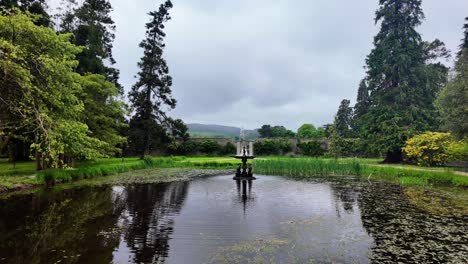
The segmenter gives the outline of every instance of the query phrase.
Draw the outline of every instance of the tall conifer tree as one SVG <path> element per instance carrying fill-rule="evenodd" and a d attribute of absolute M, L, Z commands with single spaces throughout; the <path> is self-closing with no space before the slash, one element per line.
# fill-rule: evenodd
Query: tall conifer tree
<path fill-rule="evenodd" d="M 341 137 L 350 137 L 351 135 L 351 122 L 353 111 L 353 110 L 350 106 L 350 100 L 344 99 L 343 99 L 340 104 L 339 108 L 335 117 L 334 124 L 335 129 L 337 134 Z"/>
<path fill-rule="evenodd" d="M 460 139 L 466 138 L 468 135 L 468 58 L 468 17 L 464 19 L 467 21 L 464 27 L 464 37 L 460 46 L 460 50 L 457 55 L 457 60 L 455 64 L 455 76 L 442 91 L 439 95 L 437 102 L 441 113 L 442 125 L 443 128 L 451 132 Z"/>
<path fill-rule="evenodd" d="M 385 158 L 385 162 L 402 162 L 402 154 L 401 149 L 405 141 L 416 133 L 428 130 L 435 125 L 435 110 L 432 103 L 446 76 L 446 68 L 440 64 L 427 64 L 432 60 L 446 51 L 440 41 L 429 43 L 423 42 L 420 35 L 416 30 L 424 18 L 420 0 L 380 0 L 380 7 L 377 11 L 375 21 L 381 23 L 381 29 L 374 39 L 374 47 L 367 59 L 367 77 L 370 95 L 370 104 L 369 109 L 364 118 L 363 131 L 363 136 L 369 140 L 375 149 L 381 151 Z"/>
<path fill-rule="evenodd" d="M 353 110 L 352 126 L 353 132 L 358 135 L 360 126 L 362 116 L 366 113 L 367 113 L 370 103 L 369 98 L 369 92 L 367 84 L 365 79 L 361 80 L 358 90 L 357 99 L 357 100 Z"/>
<path fill-rule="evenodd" d="M 137 82 L 132 88 L 129 94 L 130 100 L 134 108 L 135 113 L 130 122 L 130 132 L 129 139 L 131 143 L 143 157 L 159 144 L 167 136 L 166 132 L 169 120 L 166 115 L 164 107 L 175 108 L 176 102 L 171 93 L 172 78 L 169 74 L 169 68 L 163 56 L 165 31 L 164 33 L 165 24 L 170 18 L 169 11 L 173 6 L 170 0 L 166 0 L 157 11 L 150 12 L 151 21 L 146 24 L 146 38 L 140 43 L 140 47 L 144 49 L 144 54 L 138 65 L 140 69 Z"/>

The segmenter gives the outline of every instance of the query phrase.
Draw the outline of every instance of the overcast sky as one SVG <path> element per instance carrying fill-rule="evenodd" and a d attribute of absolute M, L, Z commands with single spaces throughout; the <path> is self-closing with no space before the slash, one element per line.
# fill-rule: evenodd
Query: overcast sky
<path fill-rule="evenodd" d="M 331 122 L 342 98 L 350 99 L 354 103 L 359 82 L 363 78 L 365 57 L 371 50 L 373 37 L 379 29 L 374 23 L 374 13 L 378 6 L 378 0 L 273 0 L 173 0 L 172 19 L 167 25 L 167 46 L 164 56 L 168 62 L 173 80 L 173 94 L 179 103 L 170 115 L 182 119 L 187 123 L 219 124 L 257 128 L 263 124 L 282 125 L 294 130 L 304 123 L 319 125 Z M 114 55 L 121 73 L 121 82 L 128 91 L 135 81 L 134 77 L 138 69 L 136 65 L 143 52 L 137 45 L 143 39 L 149 11 L 157 9 L 162 0 L 111 0 L 114 10 L 112 15 L 117 27 L 114 49 Z M 419 29 L 424 40 L 442 39 L 451 51 L 456 51 L 461 39 L 464 17 L 468 15 L 468 0 L 422 0 L 426 19 Z"/>

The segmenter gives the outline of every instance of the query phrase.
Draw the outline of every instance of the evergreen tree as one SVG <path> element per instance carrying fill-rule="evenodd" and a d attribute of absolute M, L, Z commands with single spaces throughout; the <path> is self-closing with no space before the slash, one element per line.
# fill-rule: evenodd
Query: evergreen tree
<path fill-rule="evenodd" d="M 451 132 L 457 137 L 461 139 L 465 138 L 468 134 L 468 76 L 468 16 L 466 19 L 467 22 L 464 26 L 464 38 L 460 46 L 460 50 L 457 55 L 457 60 L 455 66 L 455 78 L 449 82 L 439 95 L 437 102 L 441 113 L 442 125 L 443 128 Z"/>
<path fill-rule="evenodd" d="M 406 140 L 416 133 L 428 130 L 435 126 L 435 110 L 433 103 L 437 92 L 444 80 L 444 73 L 447 69 L 440 64 L 425 64 L 441 54 L 436 51 L 443 51 L 443 43 L 436 41 L 432 43 L 423 42 L 420 35 L 415 29 L 425 17 L 421 8 L 421 0 L 380 0 L 380 7 L 376 13 L 376 23 L 381 22 L 381 29 L 374 39 L 374 47 L 367 59 L 367 77 L 370 94 L 370 108 L 363 118 L 363 135 L 377 149 L 385 155 L 385 162 L 399 162 L 403 159 L 401 149 Z"/>
<path fill-rule="evenodd" d="M 164 23 L 170 19 L 169 10 L 173 6 L 170 0 L 168 0 L 160 6 L 158 11 L 150 12 L 151 20 L 146 26 L 146 39 L 140 43 L 140 47 L 144 49 L 144 54 L 141 60 L 138 64 L 140 70 L 138 74 L 139 79 L 129 94 L 130 101 L 135 109 L 135 114 L 132 118 L 130 124 L 131 131 L 130 140 L 140 154 L 142 158 L 160 143 L 163 138 L 167 136 L 166 131 L 168 124 L 166 114 L 163 107 L 167 106 L 171 108 L 175 108 L 176 100 L 172 98 L 171 92 L 172 79 L 169 73 L 169 69 L 163 55 L 165 31 Z"/>
<path fill-rule="evenodd" d="M 18 8 L 23 11 L 28 11 L 32 14 L 41 16 L 33 23 L 40 26 L 50 26 L 51 22 L 50 17 L 46 10 L 47 6 L 45 0 L 2 0 L 0 3 L 0 11 L 4 12 L 12 9 L 13 8 Z"/>
<path fill-rule="evenodd" d="M 80 95 L 80 99 L 85 103 L 84 107 L 93 114 L 87 114 L 83 115 L 83 120 L 88 126 L 91 131 L 93 136 L 108 143 L 110 147 L 107 152 L 110 154 L 120 152 L 120 148 L 125 141 L 122 132 L 122 127 L 127 125 L 124 115 L 127 106 L 117 98 L 123 93 L 123 89 L 118 82 L 119 75 L 119 71 L 109 65 L 113 65 L 115 61 L 112 54 L 115 27 L 114 22 L 110 16 L 112 8 L 108 0 L 86 0 L 77 8 L 74 0 L 63 0 L 62 5 L 66 6 L 64 13 L 58 16 L 61 21 L 59 27 L 59 32 L 73 33 L 72 42 L 84 48 L 77 56 L 79 62 L 76 71 L 85 77 L 83 84 L 84 91 Z"/>
<path fill-rule="evenodd" d="M 353 111 L 351 107 L 350 106 L 350 100 L 345 99 L 343 100 L 342 100 L 334 120 L 334 127 L 336 134 L 344 138 L 352 136 L 351 135 L 351 122 Z"/>
<path fill-rule="evenodd" d="M 357 100 L 353 110 L 352 127 L 353 130 L 355 134 L 358 134 L 360 125 L 359 124 L 362 117 L 368 110 L 370 102 L 369 99 L 369 93 L 366 81 L 365 79 L 361 80 L 358 90 L 357 99 Z"/>
<path fill-rule="evenodd" d="M 107 65 L 114 65 L 115 61 L 112 54 L 113 42 L 115 38 L 115 24 L 110 15 L 112 7 L 108 0 L 85 0 L 82 5 L 71 10 L 67 10 L 61 16 L 60 31 L 66 33 L 73 33 L 72 42 L 76 45 L 85 47 L 77 57 L 79 64 L 76 70 L 81 74 L 91 73 L 104 75 L 108 81 L 112 82 L 119 88 L 119 92 L 123 94 L 123 89 L 118 81 L 119 77 L 119 70 Z M 76 2 L 69 0 L 71 6 Z"/>

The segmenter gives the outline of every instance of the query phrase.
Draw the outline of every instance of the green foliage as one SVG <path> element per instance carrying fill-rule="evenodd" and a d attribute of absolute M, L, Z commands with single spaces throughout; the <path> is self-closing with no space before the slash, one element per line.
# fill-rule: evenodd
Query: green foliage
<path fill-rule="evenodd" d="M 82 51 L 77 56 L 79 63 L 77 67 L 77 72 L 83 75 L 88 74 L 99 74 L 105 76 L 107 81 L 112 82 L 117 88 L 119 93 L 123 93 L 123 89 L 118 82 L 119 76 L 119 71 L 113 67 L 107 66 L 116 64 L 112 54 L 115 26 L 114 22 L 110 16 L 112 9 L 110 2 L 106 0 L 85 0 L 78 7 L 76 2 L 72 0 L 68 0 L 71 6 L 64 13 L 59 15 L 59 25 L 61 33 L 72 33 L 73 36 L 71 40 L 73 44 L 84 47 Z"/>
<path fill-rule="evenodd" d="M 316 128 L 311 124 L 304 124 L 298 129 L 297 136 L 298 138 L 305 139 L 315 138 L 316 130 Z"/>
<path fill-rule="evenodd" d="M 258 128 L 258 132 L 262 138 L 291 138 L 295 137 L 295 133 L 292 131 L 287 129 L 283 126 L 279 126 L 263 125 L 259 130 Z"/>
<path fill-rule="evenodd" d="M 221 153 L 225 155 L 232 155 L 236 154 L 237 149 L 235 145 L 233 143 L 229 142 L 224 146 L 222 148 Z"/>
<path fill-rule="evenodd" d="M 468 104 L 465 102 L 468 102 L 468 46 L 467 42 L 468 36 L 468 23 L 465 24 L 464 41 L 460 47 L 455 68 L 455 78 L 451 80 L 439 94 L 437 100 L 437 104 L 440 114 L 443 128 L 454 134 L 457 138 L 462 139 L 468 135 Z M 465 20 L 468 21 L 468 16 Z"/>
<path fill-rule="evenodd" d="M 33 141 L 31 149 L 35 151 L 42 167 L 59 167 L 62 155 L 71 155 L 79 157 L 95 158 L 103 154 L 102 148 L 107 144 L 91 136 L 87 126 L 80 121 L 84 108 L 84 104 L 79 97 L 83 90 L 81 85 L 83 77 L 73 71 L 77 64 L 74 56 L 82 50 L 69 42 L 70 35 L 56 33 L 51 28 L 41 27 L 34 24 L 34 19 L 26 15 L 13 13 L 5 15 L 0 15 L 0 48 L 3 58 L 0 62 L 0 92 L 2 112 L 8 113 L 3 121 L 7 127 L 20 127 L 28 133 Z M 14 137 L 15 131 L 0 131 L 1 136 Z"/>
<path fill-rule="evenodd" d="M 300 143 L 298 143 L 298 147 L 305 156 L 309 156 L 316 157 L 321 156 L 324 154 L 325 150 L 321 147 L 321 143 L 317 141 L 313 140 L 315 141 L 311 141 Z"/>
<path fill-rule="evenodd" d="M 295 178 L 306 178 L 316 176 L 347 175 L 361 175 L 362 167 L 363 165 L 355 161 L 348 161 L 328 160 L 304 158 L 271 158 L 273 159 L 261 160 L 255 160 L 254 163 L 255 172 L 260 174 L 271 175 L 276 175 L 287 176 Z"/>
<path fill-rule="evenodd" d="M 446 150 L 450 161 L 468 161 L 468 138 L 464 138 L 466 139 L 459 141 L 455 141 L 450 144 Z"/>
<path fill-rule="evenodd" d="M 256 141 L 254 144 L 255 153 L 259 155 L 278 155 L 286 153 L 291 151 L 292 150 L 292 146 L 289 140 L 277 139 L 266 139 L 268 140 L 264 140 Z"/>
<path fill-rule="evenodd" d="M 450 133 L 426 132 L 426 133 L 415 136 L 408 140 L 403 148 L 404 152 L 410 161 L 416 162 L 419 166 L 439 166 L 444 164 L 449 160 L 449 156 L 447 150 L 453 142 L 453 138 Z"/>
<path fill-rule="evenodd" d="M 216 153 L 221 150 L 222 147 L 214 140 L 205 140 L 200 143 L 200 151 L 207 154 L 212 154 Z"/>
<path fill-rule="evenodd" d="M 351 124 L 353 112 L 353 110 L 350 106 L 350 100 L 345 99 L 341 101 L 338 111 L 335 117 L 334 123 L 335 133 L 336 133 L 341 137 L 351 137 L 352 132 L 351 129 Z"/>
<path fill-rule="evenodd" d="M 363 79 L 360 83 L 358 90 L 357 98 L 356 103 L 353 110 L 353 115 L 352 119 L 351 124 L 354 134 L 358 135 L 360 131 L 360 123 L 362 122 L 362 118 L 365 113 L 367 113 L 370 105 L 369 90 L 365 79 Z"/>
<path fill-rule="evenodd" d="M 2 0 L 0 3 L 0 12 L 5 11 L 6 13 L 10 12 L 15 9 L 19 9 L 23 12 L 29 12 L 37 17 L 33 22 L 39 26 L 51 26 L 52 22 L 50 17 L 46 10 L 47 10 L 47 5 L 46 0 Z"/>
<path fill-rule="evenodd" d="M 83 121 L 88 127 L 91 132 L 91 136 L 107 143 L 105 152 L 111 155 L 121 152 L 121 148 L 116 147 L 126 142 L 126 138 L 119 135 L 121 130 L 127 126 L 124 119 L 124 114 L 125 104 L 121 101 L 117 100 L 116 97 L 120 90 L 112 83 L 106 80 L 105 76 L 96 74 L 87 74 L 81 78 L 81 85 L 83 89 L 80 97 L 84 104 L 85 111 L 83 113 Z"/>
<path fill-rule="evenodd" d="M 420 0 L 382 0 L 376 15 L 376 22 L 380 22 L 381 28 L 374 40 L 374 48 L 366 60 L 368 88 L 370 93 L 370 107 L 363 117 L 362 132 L 361 136 L 367 139 L 374 151 L 379 151 L 386 156 L 386 162 L 400 162 L 402 158 L 401 150 L 406 140 L 419 133 L 429 130 L 435 126 L 435 120 L 436 112 L 433 104 L 436 94 L 444 84 L 446 79 L 447 69 L 439 63 L 430 63 L 440 57 L 448 55 L 441 41 L 435 41 L 431 43 L 422 42 L 420 34 L 414 29 L 422 23 L 421 22 L 424 17 Z"/>
<path fill-rule="evenodd" d="M 324 128 L 320 127 L 316 129 L 312 124 L 304 124 L 298 129 L 297 138 L 302 139 L 321 139 L 326 137 Z"/>
<path fill-rule="evenodd" d="M 166 35 L 164 31 L 164 23 L 170 19 L 169 11 L 172 7 L 171 1 L 167 0 L 160 6 L 158 11 L 149 12 L 151 19 L 146 25 L 146 38 L 140 43 L 140 47 L 144 49 L 144 54 L 138 65 L 140 69 L 137 82 L 132 88 L 129 94 L 130 101 L 135 109 L 135 113 L 130 122 L 130 129 L 129 142 L 138 153 L 143 157 L 151 152 L 152 146 L 157 147 L 159 143 L 164 141 L 167 136 L 168 119 L 165 113 L 163 106 L 167 106 L 174 109 L 177 101 L 172 97 L 171 92 L 172 78 L 169 74 L 169 69 L 165 60 L 162 56 L 165 45 L 164 38 Z"/>

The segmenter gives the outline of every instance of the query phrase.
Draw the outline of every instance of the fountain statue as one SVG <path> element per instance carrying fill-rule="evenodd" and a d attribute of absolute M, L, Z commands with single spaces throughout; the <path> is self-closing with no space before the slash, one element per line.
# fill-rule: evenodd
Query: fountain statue
<path fill-rule="evenodd" d="M 242 160 L 242 164 L 238 166 L 234 179 L 241 179 L 254 180 L 253 174 L 252 169 L 253 171 L 252 165 L 246 163 L 249 159 L 253 159 L 255 158 L 253 154 L 253 142 L 248 142 L 248 146 L 247 146 L 246 142 L 237 142 L 237 149 L 236 154 L 234 158 Z"/>

